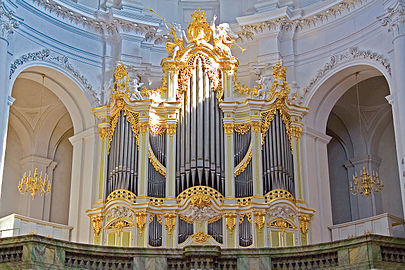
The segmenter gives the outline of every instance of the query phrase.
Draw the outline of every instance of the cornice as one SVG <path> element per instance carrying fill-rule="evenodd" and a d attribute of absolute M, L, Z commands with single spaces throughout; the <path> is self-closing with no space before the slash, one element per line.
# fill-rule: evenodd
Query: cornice
<path fill-rule="evenodd" d="M 126 32 L 130 32 L 143 35 L 146 40 L 153 39 L 157 33 L 158 26 L 150 24 L 145 24 L 137 22 L 133 22 L 125 19 L 116 17 L 112 12 L 108 13 L 98 12 L 100 11 L 95 12 L 94 16 L 90 16 L 87 14 L 81 13 L 67 7 L 54 0 L 30 0 L 39 7 L 43 8 L 44 10 L 61 18 L 93 30 L 99 33 L 109 34 L 113 34 L 121 31 Z"/>
<path fill-rule="evenodd" d="M 362 6 L 370 0 L 342 0 L 333 5 L 330 5 L 322 8 L 317 11 L 305 14 L 305 10 L 298 15 L 289 16 L 293 12 L 288 12 L 288 8 L 285 8 L 281 13 L 272 11 L 264 17 L 263 14 L 256 14 L 237 18 L 242 31 L 238 33 L 240 39 L 253 39 L 254 35 L 260 33 L 267 31 L 276 30 L 284 31 L 301 30 L 317 27 L 330 22 L 335 19 L 337 19 Z M 271 19 L 266 19 L 270 16 Z"/>

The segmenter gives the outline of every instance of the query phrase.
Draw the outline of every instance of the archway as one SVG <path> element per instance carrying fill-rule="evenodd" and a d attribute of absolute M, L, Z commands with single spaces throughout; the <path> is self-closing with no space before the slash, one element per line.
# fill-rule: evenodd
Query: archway
<path fill-rule="evenodd" d="M 309 106 L 310 110 L 304 121 L 305 128 L 304 132 L 302 157 L 303 163 L 303 177 L 309 181 L 304 190 L 307 200 L 313 203 L 312 207 L 318 207 L 318 215 L 313 222 L 320 222 L 313 227 L 322 231 L 321 237 L 314 236 L 314 241 L 329 241 L 330 233 L 329 229 L 334 223 L 353 220 L 352 213 L 359 218 L 370 216 L 370 213 L 362 215 L 356 214 L 354 210 L 354 203 L 348 204 L 342 204 L 342 196 L 331 196 L 331 192 L 339 190 L 345 194 L 346 201 L 350 201 L 349 188 L 349 180 L 343 185 L 336 185 L 330 182 L 331 176 L 339 179 L 343 177 L 350 180 L 354 171 L 348 170 L 350 163 L 345 163 L 347 168 L 342 169 L 340 165 L 333 167 L 328 165 L 328 147 L 329 154 L 334 153 L 338 155 L 333 158 L 334 162 L 339 162 L 343 163 L 358 152 L 355 146 L 361 145 L 358 137 L 350 136 L 350 129 L 356 124 L 357 114 L 345 116 L 351 120 L 350 126 L 342 120 L 342 114 L 348 114 L 347 110 L 334 108 L 337 102 L 351 89 L 359 82 L 365 82 L 377 78 L 385 83 L 385 92 L 379 96 L 380 105 L 384 104 L 390 111 L 390 106 L 384 97 L 388 95 L 391 83 L 389 73 L 379 67 L 360 61 L 353 61 L 338 66 L 333 70 L 317 81 L 313 91 L 309 93 L 304 104 Z M 385 134 L 381 127 L 381 123 L 392 123 L 392 121 L 377 120 L 373 123 L 376 131 L 372 134 L 374 143 L 374 149 L 380 148 L 376 143 L 379 132 Z M 376 203 L 371 215 L 383 212 L 383 199 L 376 198 Z M 393 164 L 390 170 L 398 174 L 398 165 L 396 161 L 396 151 L 389 155 L 395 158 L 388 163 Z M 370 164 L 377 164 L 378 160 L 366 155 L 363 157 L 368 159 Z M 391 138 L 391 144 L 395 150 L 395 144 L 392 125 L 390 130 Z M 341 213 L 341 217 L 336 218 L 332 216 L 333 208 L 335 213 Z M 359 72 L 357 80 L 353 74 Z M 392 113 L 388 112 L 391 120 Z M 341 212 L 350 210 L 347 217 L 347 212 Z M 401 212 L 396 211 L 397 215 Z"/>
<path fill-rule="evenodd" d="M 4 171 L 1 191 L 0 216 L 16 213 L 35 218 L 56 223 L 73 225 L 70 216 L 72 201 L 73 174 L 82 174 L 83 168 L 72 163 L 75 146 L 69 141 L 72 136 L 78 136 L 89 129 L 94 127 L 95 120 L 91 112 L 91 106 L 79 84 L 60 71 L 50 67 L 36 65 L 21 67 L 20 72 L 16 73 L 12 79 L 12 87 L 9 94 L 16 99 L 10 109 Z M 32 171 L 36 166 L 41 171 L 48 174 L 52 187 L 51 192 L 42 197 L 38 195 L 32 201 L 30 194 L 20 195 L 17 189 L 17 184 L 25 172 Z"/>

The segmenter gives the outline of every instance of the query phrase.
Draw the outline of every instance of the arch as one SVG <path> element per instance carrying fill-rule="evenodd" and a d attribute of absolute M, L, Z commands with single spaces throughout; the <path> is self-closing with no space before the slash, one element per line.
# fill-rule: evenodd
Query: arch
<path fill-rule="evenodd" d="M 64 70 L 54 64 L 46 62 L 32 61 L 18 67 L 15 72 L 11 75 L 11 82 L 9 88 L 9 95 L 11 95 L 16 78 L 25 78 L 36 82 L 42 85 L 42 74 L 46 75 L 44 85 L 59 98 L 68 111 L 73 123 L 74 130 L 74 134 L 77 134 L 95 125 L 95 120 L 93 115 L 91 112 L 91 104 L 85 93 L 84 87 L 79 81 Z"/>
<path fill-rule="evenodd" d="M 357 83 L 372 77 L 383 75 L 387 82 L 391 92 L 392 86 L 391 78 L 388 72 L 382 72 L 381 69 L 364 61 L 354 60 L 344 64 L 336 68 L 335 72 L 329 74 L 320 79 L 313 88 L 314 90 L 309 95 L 307 100 L 304 104 L 310 109 L 304 120 L 306 125 L 315 129 L 321 132 L 326 132 L 327 121 L 332 110 L 336 103 L 345 92 Z M 359 75 L 356 82 L 356 80 L 354 73 L 359 71 Z"/>

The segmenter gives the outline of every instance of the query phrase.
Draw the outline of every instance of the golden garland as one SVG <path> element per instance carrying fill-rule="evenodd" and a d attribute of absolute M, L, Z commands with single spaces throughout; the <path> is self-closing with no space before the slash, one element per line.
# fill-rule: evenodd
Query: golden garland
<path fill-rule="evenodd" d="M 151 164 L 157 172 L 159 172 L 161 175 L 166 176 L 166 169 L 160 162 L 156 157 L 153 152 L 153 151 L 149 145 L 148 153 L 148 157 Z"/>
<path fill-rule="evenodd" d="M 252 145 L 251 143 L 245 156 L 242 160 L 235 168 L 234 175 L 235 177 L 239 175 L 243 172 L 244 172 L 247 167 L 249 164 L 252 158 Z"/>

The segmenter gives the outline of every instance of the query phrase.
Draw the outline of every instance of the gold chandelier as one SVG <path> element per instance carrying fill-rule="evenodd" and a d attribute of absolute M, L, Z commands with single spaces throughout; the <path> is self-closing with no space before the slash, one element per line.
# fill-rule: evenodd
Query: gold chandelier
<path fill-rule="evenodd" d="M 354 195 L 360 194 L 361 195 L 365 195 L 367 200 L 372 191 L 376 192 L 382 191 L 384 186 L 380 180 L 378 174 L 373 171 L 371 176 L 370 174 L 365 165 L 360 173 L 360 175 L 358 178 L 356 171 L 353 177 L 354 187 L 351 183 L 350 188 L 350 192 Z M 363 137 L 361 121 L 360 109 L 359 98 L 358 76 L 359 72 L 355 72 L 356 82 L 356 88 L 357 102 L 358 116 L 359 122 L 360 136 Z"/>
<path fill-rule="evenodd" d="M 38 191 L 42 195 L 51 191 L 51 186 L 48 182 L 48 176 L 46 173 L 43 181 L 42 176 L 42 172 L 38 175 L 38 168 L 35 167 L 33 175 L 31 175 L 31 171 L 29 171 L 28 177 L 26 171 L 24 174 L 21 180 L 18 185 L 18 189 L 21 194 L 25 194 L 29 189 L 32 199 L 35 199 Z M 39 114 L 41 117 L 42 101 L 44 84 L 45 74 L 42 74 L 42 84 L 41 93 L 40 110 Z M 40 122 L 39 124 L 39 130 L 40 128 Z"/>
<path fill-rule="evenodd" d="M 373 191 L 377 193 L 377 192 L 382 191 L 384 186 L 380 180 L 379 179 L 378 174 L 374 171 L 371 176 L 367 170 L 366 166 L 364 166 L 359 177 L 358 178 L 356 172 L 353 178 L 354 187 L 351 183 L 350 188 L 351 193 L 355 195 L 359 194 L 361 195 L 365 195 L 368 200 L 368 197 Z"/>
<path fill-rule="evenodd" d="M 36 196 L 37 192 L 40 192 L 41 195 L 45 195 L 43 194 L 48 193 L 51 191 L 51 186 L 48 182 L 48 177 L 45 173 L 45 177 L 43 181 L 42 176 L 42 171 L 40 175 L 39 175 L 37 171 L 39 169 L 35 168 L 34 173 L 32 176 L 30 171 L 27 177 L 27 173 L 24 173 L 24 175 L 18 185 L 18 188 L 21 194 L 22 194 L 26 193 L 29 189 L 33 200 Z"/>

